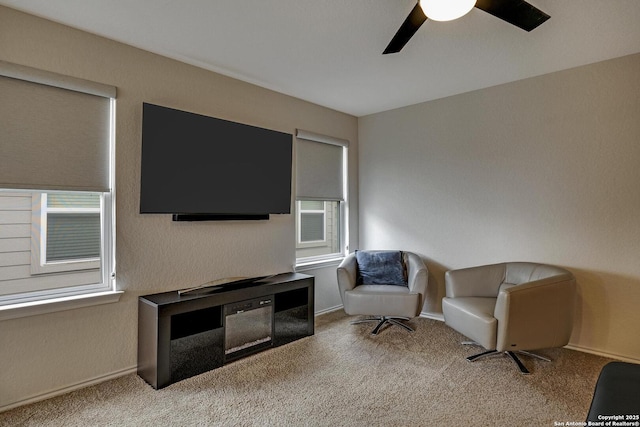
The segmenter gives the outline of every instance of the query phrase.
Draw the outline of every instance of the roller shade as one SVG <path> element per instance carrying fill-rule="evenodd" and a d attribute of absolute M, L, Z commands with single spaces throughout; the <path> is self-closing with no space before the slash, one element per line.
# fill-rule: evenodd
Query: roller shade
<path fill-rule="evenodd" d="M 343 179 L 344 169 L 343 148 L 348 146 L 348 141 L 300 130 L 296 134 L 297 138 L 296 155 L 296 198 L 304 200 L 323 200 L 344 201 L 344 183 Z"/>
<path fill-rule="evenodd" d="M 111 102 L 115 95 L 115 88 L 109 86 L 73 78 L 0 61 L 0 163 L 0 188 L 20 189 L 97 191 L 101 192 L 110 191 L 110 162 Z"/>

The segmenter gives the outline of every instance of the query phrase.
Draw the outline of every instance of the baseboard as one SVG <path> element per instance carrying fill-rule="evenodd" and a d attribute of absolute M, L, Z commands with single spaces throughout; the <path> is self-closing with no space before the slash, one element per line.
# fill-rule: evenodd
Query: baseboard
<path fill-rule="evenodd" d="M 104 375 L 100 376 L 65 387 L 29 397 L 0 407 L 0 413 L 11 409 L 44 400 L 69 393 L 73 391 L 91 386 L 137 372 L 137 366 L 132 366 L 134 367 L 127 368 Z"/>
<path fill-rule="evenodd" d="M 614 353 L 604 352 L 599 350 L 595 350 L 575 345 L 570 344 L 563 347 L 568 349 L 577 351 L 591 354 L 603 357 L 609 358 L 632 363 L 640 363 L 640 359 L 621 355 Z"/>
<path fill-rule="evenodd" d="M 434 320 L 440 321 L 444 321 L 444 317 L 443 314 L 431 313 L 425 312 L 421 312 L 419 317 L 428 318 Z M 321 315 L 331 313 L 343 309 L 343 305 L 336 306 L 321 310 L 314 313 L 315 316 L 319 316 Z"/>
<path fill-rule="evenodd" d="M 343 309 L 343 305 L 340 305 L 336 306 L 321 310 L 314 313 L 314 316 L 319 316 L 325 314 L 331 313 Z"/>
<path fill-rule="evenodd" d="M 443 314 L 437 314 L 433 313 L 421 312 L 419 316 L 419 317 L 428 318 L 430 319 L 444 322 L 444 318 Z"/>

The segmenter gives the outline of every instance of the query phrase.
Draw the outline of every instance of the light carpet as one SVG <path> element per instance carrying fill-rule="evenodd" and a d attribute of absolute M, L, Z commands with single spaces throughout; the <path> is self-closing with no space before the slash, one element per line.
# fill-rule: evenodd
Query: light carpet
<path fill-rule="evenodd" d="M 464 337 L 437 320 L 417 318 L 409 322 L 417 331 L 410 333 L 396 326 L 385 328 L 377 337 L 368 334 L 374 324 L 349 325 L 352 319 L 340 311 L 317 317 L 315 335 L 283 346 L 265 351 L 156 391 L 135 375 L 126 376 L 44 401 L 0 413 L 0 426 L 358 426 L 553 426 L 557 422 L 580 422 L 585 420 L 599 371 L 610 359 L 566 349 L 550 349 L 539 352 L 553 359 L 551 363 L 529 358 L 522 358 L 532 375 L 521 375 L 512 361 L 503 355 L 470 363 L 464 358 L 482 349 L 460 345 Z"/>

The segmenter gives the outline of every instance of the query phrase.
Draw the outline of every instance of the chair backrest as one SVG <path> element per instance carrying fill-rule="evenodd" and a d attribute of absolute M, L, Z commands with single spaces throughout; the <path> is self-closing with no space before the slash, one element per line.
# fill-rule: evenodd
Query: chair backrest
<path fill-rule="evenodd" d="M 517 285 L 554 276 L 570 274 L 566 269 L 551 265 L 527 262 L 508 262 L 504 264 L 505 266 L 505 275 L 503 283 Z"/>
<path fill-rule="evenodd" d="M 451 298 L 466 297 L 488 297 L 495 298 L 500 291 L 500 287 L 504 281 L 506 264 L 502 263 L 447 271 L 445 277 L 446 295 Z"/>
<path fill-rule="evenodd" d="M 528 262 L 507 262 L 496 264 L 486 265 L 450 271 L 446 272 L 446 294 L 450 297 L 462 297 L 466 296 L 483 297 L 497 297 L 500 291 L 518 285 L 534 281 L 557 276 L 573 277 L 570 272 L 560 267 L 544 264 Z M 458 282 L 466 285 L 458 287 Z M 472 286 L 465 286 L 472 283 Z"/>

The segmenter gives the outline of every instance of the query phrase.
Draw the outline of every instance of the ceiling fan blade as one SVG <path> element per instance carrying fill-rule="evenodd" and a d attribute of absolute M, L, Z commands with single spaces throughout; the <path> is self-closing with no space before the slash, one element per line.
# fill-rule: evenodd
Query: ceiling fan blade
<path fill-rule="evenodd" d="M 397 53 L 402 49 L 420 27 L 427 19 L 427 18 L 418 2 L 412 10 L 390 42 L 382 54 Z"/>
<path fill-rule="evenodd" d="M 518 27 L 526 31 L 531 31 L 543 23 L 550 18 L 550 16 L 523 0 L 477 0 L 476 7 L 492 15 Z"/>

